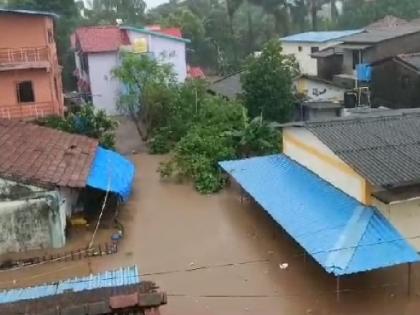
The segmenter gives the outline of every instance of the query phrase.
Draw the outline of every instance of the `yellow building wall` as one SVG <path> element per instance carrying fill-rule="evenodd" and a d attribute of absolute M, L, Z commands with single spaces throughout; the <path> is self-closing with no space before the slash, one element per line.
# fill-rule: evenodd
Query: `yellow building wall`
<path fill-rule="evenodd" d="M 283 129 L 283 153 L 307 168 L 322 178 L 341 190 L 364 204 L 371 205 L 371 191 L 370 186 L 364 178 L 357 173 L 337 156 L 313 134 L 305 128 L 293 127 L 289 127 Z"/>
<path fill-rule="evenodd" d="M 385 204 L 375 198 L 372 198 L 372 203 L 389 221 L 402 235 L 417 251 L 420 251 L 420 238 L 416 238 L 420 233 L 420 198 L 391 203 L 392 204 Z"/>

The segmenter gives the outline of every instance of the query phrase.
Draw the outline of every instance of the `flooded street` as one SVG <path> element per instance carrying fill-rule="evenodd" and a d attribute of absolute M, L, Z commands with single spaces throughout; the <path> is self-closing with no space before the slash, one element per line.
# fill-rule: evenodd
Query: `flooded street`
<path fill-rule="evenodd" d="M 411 296 L 408 297 L 407 265 L 341 279 L 341 292 L 339 304 L 337 300 L 335 278 L 326 274 L 322 268 L 309 257 L 305 256 L 303 250 L 280 229 L 265 212 L 246 199 L 242 204 L 238 188 L 233 186 L 216 195 L 204 196 L 195 192 L 191 186 L 161 182 L 156 169 L 163 158 L 143 153 L 129 156 L 138 168 L 132 198 L 121 210 L 121 220 L 124 224 L 126 238 L 122 241 L 118 255 L 88 259 L 77 262 L 49 264 L 17 271 L 0 273 L 0 287 L 24 286 L 67 278 L 76 275 L 81 275 L 138 263 L 143 280 L 152 280 L 168 293 L 168 305 L 162 308 L 162 314 L 234 315 L 239 314 L 375 314 L 417 314 L 420 307 L 420 282 L 416 280 L 420 271 L 413 267 Z"/>

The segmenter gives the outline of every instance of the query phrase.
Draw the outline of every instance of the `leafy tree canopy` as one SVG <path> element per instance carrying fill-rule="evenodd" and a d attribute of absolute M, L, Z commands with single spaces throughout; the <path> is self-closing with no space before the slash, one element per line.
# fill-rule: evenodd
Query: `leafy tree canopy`
<path fill-rule="evenodd" d="M 294 102 L 294 98 L 292 90 L 292 81 L 295 67 L 288 56 L 281 54 L 282 49 L 279 41 L 274 40 L 267 43 L 259 56 L 255 56 L 250 58 L 247 63 L 241 79 L 244 92 L 243 95 L 245 106 L 248 110 L 251 117 L 261 116 L 270 121 L 284 122 L 289 119 L 293 109 Z"/>

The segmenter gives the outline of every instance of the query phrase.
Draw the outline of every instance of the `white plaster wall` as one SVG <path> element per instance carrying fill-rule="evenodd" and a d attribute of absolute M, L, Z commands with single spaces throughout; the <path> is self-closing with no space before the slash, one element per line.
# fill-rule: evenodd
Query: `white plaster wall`
<path fill-rule="evenodd" d="M 312 80 L 305 78 L 300 78 L 294 81 L 294 85 L 297 91 L 307 96 L 309 100 L 314 101 L 329 101 L 340 102 L 344 101 L 344 95 L 345 89 L 329 84 Z"/>
<path fill-rule="evenodd" d="M 147 40 L 148 44 L 148 48 L 151 53 L 153 53 L 154 57 L 161 61 L 165 63 L 169 63 L 173 65 L 173 69 L 177 76 L 178 82 L 184 82 L 186 78 L 187 74 L 186 53 L 186 44 L 183 42 L 167 38 L 145 34 L 138 32 L 128 30 L 127 33 L 129 37 L 131 43 L 133 43 L 137 40 L 143 38 Z"/>
<path fill-rule="evenodd" d="M 311 47 L 319 47 L 319 51 L 324 49 L 338 44 L 340 42 L 334 41 L 330 42 L 322 43 L 302 43 L 282 42 L 282 46 L 283 50 L 282 53 L 286 55 L 294 55 L 296 59 L 299 64 L 300 68 L 302 74 L 314 75 L 318 75 L 317 59 L 311 57 Z M 299 47 L 303 48 L 299 51 Z"/>
<path fill-rule="evenodd" d="M 116 106 L 119 97 L 120 85 L 119 81 L 113 76 L 112 72 L 118 65 L 119 57 L 117 52 L 111 52 L 107 53 L 96 53 L 88 55 L 89 73 L 90 83 L 93 103 L 96 108 L 105 110 L 110 115 L 117 115 L 118 113 Z"/>
<path fill-rule="evenodd" d="M 397 228 L 404 238 L 407 238 L 408 242 L 418 251 L 420 251 L 420 238 L 417 237 L 420 235 L 420 198 L 398 202 L 392 203 L 388 205 L 383 203 L 377 199 L 373 198 L 373 204 L 390 222 L 392 224 Z"/>
<path fill-rule="evenodd" d="M 366 181 L 339 158 L 325 145 L 314 135 L 309 131 L 303 128 L 295 127 L 288 127 L 283 130 L 283 153 L 307 168 L 339 189 L 363 203 L 368 203 L 366 193 Z"/>

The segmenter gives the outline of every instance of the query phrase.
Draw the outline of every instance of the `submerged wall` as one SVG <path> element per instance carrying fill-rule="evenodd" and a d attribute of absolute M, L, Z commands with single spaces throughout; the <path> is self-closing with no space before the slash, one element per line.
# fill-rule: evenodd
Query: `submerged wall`
<path fill-rule="evenodd" d="M 50 247 L 59 248 L 65 245 L 66 210 L 68 209 L 68 200 L 57 191 L 48 191 L 38 187 L 16 183 L 16 182 L 0 179 L 0 254 L 4 253 L 46 248 Z"/>

